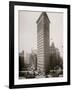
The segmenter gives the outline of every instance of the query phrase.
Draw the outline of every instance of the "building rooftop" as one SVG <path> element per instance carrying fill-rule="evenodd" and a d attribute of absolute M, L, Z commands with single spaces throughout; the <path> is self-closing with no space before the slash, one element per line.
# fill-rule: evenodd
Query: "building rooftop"
<path fill-rule="evenodd" d="M 47 18 L 50 24 L 50 21 L 47 14 L 45 13 L 47 12 L 42 12 L 38 19 L 36 23 L 38 23 L 42 16 L 43 16 Z"/>

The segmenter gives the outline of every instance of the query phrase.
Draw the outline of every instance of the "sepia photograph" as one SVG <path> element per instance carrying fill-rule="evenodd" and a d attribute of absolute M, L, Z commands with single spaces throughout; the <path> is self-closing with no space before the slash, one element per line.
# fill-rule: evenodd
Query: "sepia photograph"
<path fill-rule="evenodd" d="M 59 77 L 63 77 L 63 13 L 51 12 L 41 12 L 27 11 L 21 10 L 18 12 L 19 26 L 18 24 L 19 28 L 18 30 L 19 34 L 18 40 L 19 56 L 19 79 L 23 79 L 36 78 L 50 78 Z"/>

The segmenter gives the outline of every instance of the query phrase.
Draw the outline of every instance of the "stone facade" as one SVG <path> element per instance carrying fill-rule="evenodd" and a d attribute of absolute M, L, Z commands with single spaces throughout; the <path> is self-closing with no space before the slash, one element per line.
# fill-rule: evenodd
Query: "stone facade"
<path fill-rule="evenodd" d="M 38 19 L 37 22 L 37 46 L 38 50 L 37 55 L 37 69 L 42 71 L 43 73 L 47 74 L 49 70 L 49 50 L 50 52 L 49 47 L 50 40 L 49 37 L 49 26 L 50 22 L 48 17 L 46 13 L 44 12 L 42 12 L 42 13 Z"/>

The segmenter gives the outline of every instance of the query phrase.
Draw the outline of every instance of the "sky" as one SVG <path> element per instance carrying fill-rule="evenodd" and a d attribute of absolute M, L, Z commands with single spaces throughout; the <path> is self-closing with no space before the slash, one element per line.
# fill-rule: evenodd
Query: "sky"
<path fill-rule="evenodd" d="M 19 36 L 18 38 L 19 42 L 18 40 L 19 49 L 19 53 L 20 52 L 23 50 L 26 52 L 24 53 L 28 52 L 26 53 L 31 53 L 32 48 L 33 49 L 37 49 L 37 26 L 36 21 L 37 21 L 39 17 L 42 12 L 38 12 L 28 11 L 21 10 L 20 12 L 19 10 L 19 17 L 18 15 L 19 23 L 18 21 L 19 25 L 19 29 L 18 36 Z M 63 56 L 63 48 L 62 50 L 63 42 L 63 13 L 59 13 L 55 12 L 57 13 L 53 12 L 46 12 L 48 17 L 49 17 L 50 23 L 50 46 L 53 41 L 54 43 L 56 48 L 58 48 L 60 52 L 61 56 Z"/>

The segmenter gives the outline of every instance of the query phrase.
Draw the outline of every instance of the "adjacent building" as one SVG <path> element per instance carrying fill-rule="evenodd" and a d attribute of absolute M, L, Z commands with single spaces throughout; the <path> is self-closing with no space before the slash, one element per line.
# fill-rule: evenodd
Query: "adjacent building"
<path fill-rule="evenodd" d="M 33 52 L 30 54 L 30 64 L 32 69 L 37 70 L 37 50 L 36 49 L 31 51 Z"/>
<path fill-rule="evenodd" d="M 24 67 L 24 52 L 23 50 L 20 54 L 19 52 L 19 71 L 22 71 Z"/>

